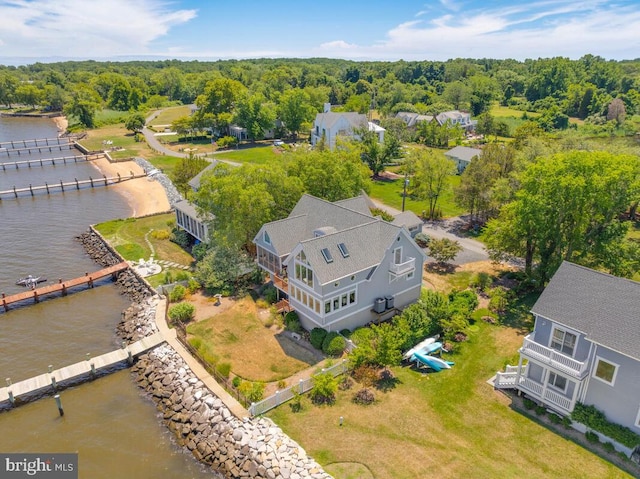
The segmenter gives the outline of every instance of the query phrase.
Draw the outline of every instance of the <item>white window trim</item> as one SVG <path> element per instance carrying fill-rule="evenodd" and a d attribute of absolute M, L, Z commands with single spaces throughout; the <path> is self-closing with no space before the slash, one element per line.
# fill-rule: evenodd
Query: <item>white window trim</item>
<path fill-rule="evenodd" d="M 270 237 L 267 232 L 266 230 L 264 231 L 263 232 L 263 239 L 264 243 L 271 245 L 271 242 Z"/>
<path fill-rule="evenodd" d="M 592 373 L 592 377 L 610 386 L 614 386 L 616 381 L 617 373 L 620 365 L 613 362 L 600 356 L 596 355 L 596 356 Z M 609 364 L 614 366 L 614 371 L 613 376 L 611 382 L 599 377 L 596 375 L 598 363 L 601 360 Z"/>
<path fill-rule="evenodd" d="M 635 427 L 640 428 L 640 407 L 639 405 L 638 412 L 635 422 Z"/>
<path fill-rule="evenodd" d="M 547 378 L 547 386 L 553 389 L 554 390 L 562 392 L 564 394 L 566 394 L 568 385 L 569 384 L 569 380 L 567 377 L 557 373 L 554 371 L 548 371 Z M 565 388 L 563 389 L 557 386 L 553 383 L 550 380 L 550 375 L 553 374 L 557 377 L 562 377 L 565 381 Z"/>
<path fill-rule="evenodd" d="M 414 278 L 415 276 L 415 270 L 411 270 L 413 271 L 409 271 L 406 275 L 406 280 L 408 281 Z"/>
<path fill-rule="evenodd" d="M 548 348 L 552 349 L 557 352 L 566 356 L 569 356 L 574 359 L 577 348 L 579 340 L 579 334 L 571 330 L 553 325 L 547 346 Z M 553 348 L 552 345 L 554 338 L 554 332 L 557 330 L 562 331 L 565 335 L 565 337 L 567 333 L 574 335 L 576 339 L 574 345 L 572 354 L 570 355 L 560 350 Z M 564 337 L 563 340 L 564 343 Z"/>

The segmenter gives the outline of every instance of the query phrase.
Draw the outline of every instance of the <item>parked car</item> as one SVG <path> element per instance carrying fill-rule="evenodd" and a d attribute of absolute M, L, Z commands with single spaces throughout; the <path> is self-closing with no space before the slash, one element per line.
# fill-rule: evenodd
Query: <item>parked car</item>
<path fill-rule="evenodd" d="M 280 140 L 274 140 L 273 145 L 276 146 L 280 146 L 284 145 L 284 141 Z"/>

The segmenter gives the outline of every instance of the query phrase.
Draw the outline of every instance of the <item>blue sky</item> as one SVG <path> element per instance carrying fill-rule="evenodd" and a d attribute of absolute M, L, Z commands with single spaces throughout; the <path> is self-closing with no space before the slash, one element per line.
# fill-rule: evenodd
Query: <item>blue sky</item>
<path fill-rule="evenodd" d="M 611 59 L 632 59 L 640 57 L 640 0 L 527 1 L 487 0 L 441 0 L 423 1 L 401 0 L 318 0 L 314 1 L 242 0 L 233 1 L 157 0 L 0 0 L 0 63 L 12 58 L 16 64 L 21 59 L 69 58 L 97 60 L 154 56 L 162 58 L 199 59 L 275 57 L 325 57 L 367 60 L 445 60 L 451 58 L 512 58 L 519 59 L 559 56 L 578 58 L 588 53 Z"/>

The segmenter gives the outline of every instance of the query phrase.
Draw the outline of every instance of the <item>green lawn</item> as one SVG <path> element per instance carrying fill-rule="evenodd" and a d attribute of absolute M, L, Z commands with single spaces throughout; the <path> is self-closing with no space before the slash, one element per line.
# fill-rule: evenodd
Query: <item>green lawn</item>
<path fill-rule="evenodd" d="M 254 147 L 249 147 L 238 149 L 233 149 L 214 155 L 218 159 L 224 159 L 239 163 L 266 164 L 271 163 L 277 160 L 281 154 L 281 151 L 269 144 L 258 144 Z"/>
<path fill-rule="evenodd" d="M 437 373 L 426 373 L 409 366 L 393 368 L 397 381 L 396 387 L 386 392 L 376 391 L 376 402 L 368 406 L 356 405 L 350 400 L 358 388 L 338 392 L 334 406 L 314 406 L 304 397 L 302 411 L 294 414 L 287 403 L 267 414 L 330 473 L 340 479 L 365 477 L 407 479 L 430 476 L 439 477 L 504 478 L 630 478 L 628 474 L 585 449 L 510 407 L 511 400 L 486 383 L 515 353 L 522 342 L 522 337 L 516 329 L 479 322 L 467 341 L 461 344 L 457 352 L 445 358 L 455 362 L 454 368 Z M 369 473 L 363 476 L 353 471 L 356 467 Z M 338 425 L 342 416 L 344 425 Z"/>
<path fill-rule="evenodd" d="M 402 206 L 403 178 L 393 180 L 371 180 L 371 185 L 370 196 L 382 202 L 387 205 L 400 210 Z M 443 216 L 448 217 L 457 216 L 464 213 L 464 210 L 455 204 L 454 197 L 453 188 L 460 184 L 460 176 L 455 175 L 449 177 L 448 186 L 438 202 L 437 208 L 441 209 Z M 412 211 L 418 215 L 422 215 L 423 211 L 428 209 L 427 202 L 415 199 L 409 196 L 405 202 L 405 209 Z"/>
<path fill-rule="evenodd" d="M 190 115 L 191 111 L 189 105 L 182 105 L 164 109 L 148 126 L 153 127 L 157 125 L 170 125 L 174 121 L 180 118 Z"/>

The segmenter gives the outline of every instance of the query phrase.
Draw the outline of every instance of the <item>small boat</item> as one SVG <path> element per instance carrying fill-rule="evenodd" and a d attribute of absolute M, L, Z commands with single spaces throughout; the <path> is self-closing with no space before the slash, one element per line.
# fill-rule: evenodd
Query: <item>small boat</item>
<path fill-rule="evenodd" d="M 19 285 L 32 288 L 33 289 L 39 283 L 48 281 L 47 280 L 47 279 L 43 277 L 35 277 L 31 275 L 29 275 L 16 281 L 16 285 Z"/>

